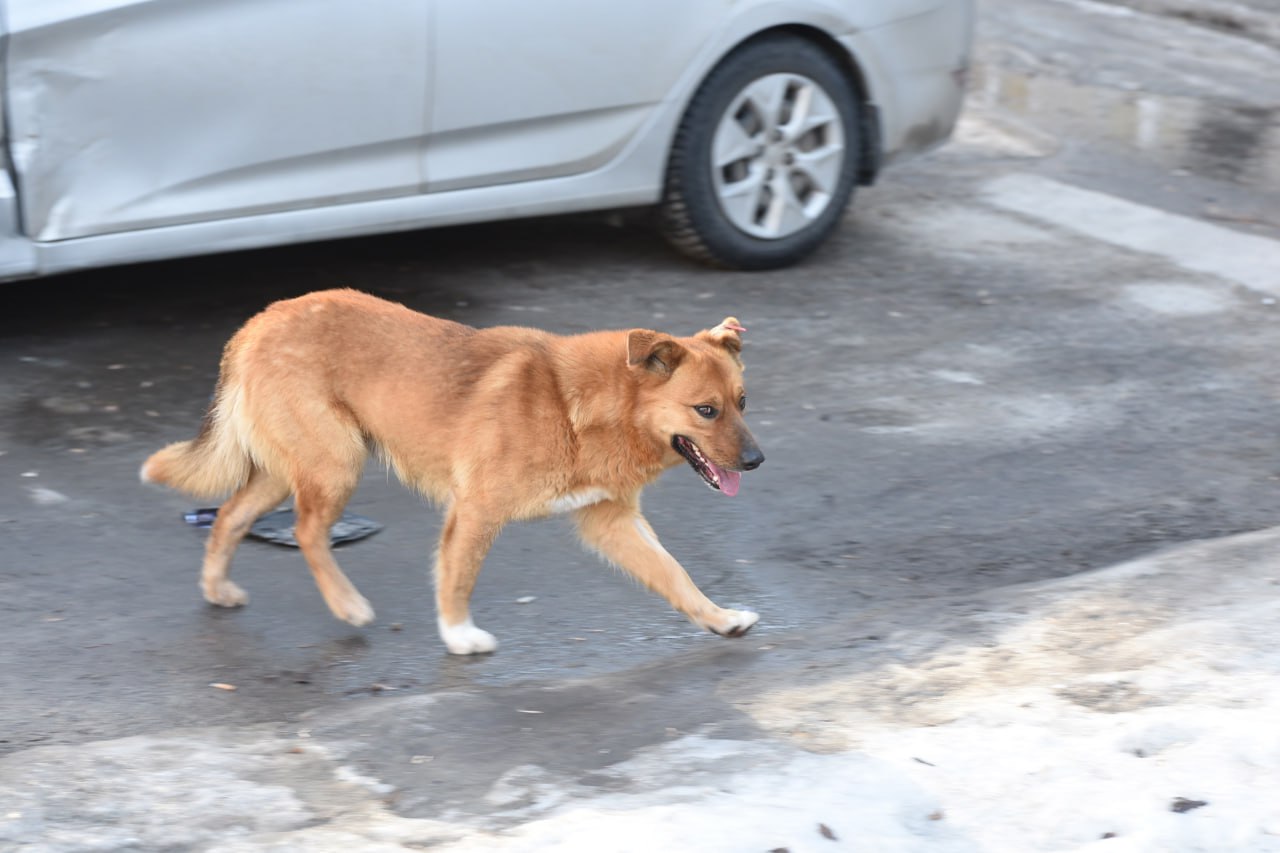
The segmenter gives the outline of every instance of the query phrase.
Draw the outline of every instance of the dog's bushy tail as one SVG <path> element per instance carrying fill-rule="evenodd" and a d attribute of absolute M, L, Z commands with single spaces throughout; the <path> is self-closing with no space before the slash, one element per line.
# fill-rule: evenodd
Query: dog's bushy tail
<path fill-rule="evenodd" d="M 246 483 L 255 465 L 248 446 L 241 390 L 237 385 L 221 382 L 196 438 L 170 444 L 150 456 L 142 465 L 140 476 L 141 482 L 160 484 L 196 497 L 215 498 L 237 490 Z"/>

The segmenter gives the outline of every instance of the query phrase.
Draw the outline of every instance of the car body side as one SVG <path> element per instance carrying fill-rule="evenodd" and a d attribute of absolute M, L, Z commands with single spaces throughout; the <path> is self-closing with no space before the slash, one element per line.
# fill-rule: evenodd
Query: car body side
<path fill-rule="evenodd" d="M 958 115 L 973 23 L 972 0 L 676 0 L 610 4 L 579 0 L 534 5 L 515 0 L 473 5 L 456 0 L 396 0 L 376 7 L 348 0 L 4 0 L 5 167 L 0 173 L 0 278 L 16 278 L 111 264 L 494 219 L 655 204 L 661 195 L 667 155 L 684 109 L 709 71 L 739 44 L 781 28 L 804 34 L 839 56 L 867 109 L 863 179 L 871 180 L 880 167 L 946 140 Z"/>

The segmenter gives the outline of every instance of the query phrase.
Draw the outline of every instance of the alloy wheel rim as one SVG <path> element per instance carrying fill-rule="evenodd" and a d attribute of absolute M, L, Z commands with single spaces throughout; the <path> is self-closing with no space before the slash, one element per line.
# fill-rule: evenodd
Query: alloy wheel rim
<path fill-rule="evenodd" d="M 735 228 L 761 239 L 781 239 L 800 232 L 820 217 L 831 204 L 842 171 L 846 141 L 840 113 L 826 91 L 812 79 L 796 73 L 772 73 L 750 82 L 731 101 L 716 126 L 710 153 L 714 190 L 721 209 Z"/>

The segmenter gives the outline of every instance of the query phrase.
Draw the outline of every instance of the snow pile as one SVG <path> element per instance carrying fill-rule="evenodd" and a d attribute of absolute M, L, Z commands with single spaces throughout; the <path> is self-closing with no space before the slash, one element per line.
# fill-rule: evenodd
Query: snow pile
<path fill-rule="evenodd" d="M 1280 533 L 1271 531 L 1183 548 L 1102 571 L 1000 593 L 971 613 L 965 637 L 921 659 L 762 694 L 746 703 L 761 723 L 784 739 L 768 745 L 686 738 L 610 769 L 630 792 L 565 801 L 512 831 L 457 841 L 457 850 L 884 851 L 1108 851 L 1280 851 Z M 800 751 L 788 742 L 842 747 L 825 755 Z M 822 738 L 788 738 L 817 731 Z"/>
<path fill-rule="evenodd" d="M 885 733 L 869 740 L 861 751 L 826 755 L 803 753 L 758 769 L 643 793 L 608 795 L 558 806 L 551 814 L 500 835 L 472 836 L 440 848 L 473 851 L 768 851 L 864 850 L 891 853 L 923 852 L 1135 851 L 1280 851 L 1280 691 L 1263 704 L 1238 709 L 1192 704 L 1099 716 L 1048 703 L 1041 711 L 994 706 L 945 726 Z M 665 748 L 673 762 L 752 745 L 687 739 Z"/>

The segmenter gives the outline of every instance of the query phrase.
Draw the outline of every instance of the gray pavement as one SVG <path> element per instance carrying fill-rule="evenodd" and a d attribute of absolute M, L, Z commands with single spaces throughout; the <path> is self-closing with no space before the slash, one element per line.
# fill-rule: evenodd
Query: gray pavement
<path fill-rule="evenodd" d="M 1164 16 L 1221 32 L 1236 37 L 1252 40 L 1275 47 L 1280 47 L 1280 0 L 1178 0 L 1101 0 L 1149 14 Z"/>
<path fill-rule="evenodd" d="M 859 713 L 927 725 L 941 691 L 916 677 L 944 645 L 987 654 L 993 617 L 1022 587 L 1113 565 L 1175 544 L 1269 528 L 1280 518 L 1276 297 L 1265 273 L 1245 273 L 1222 247 L 1246 237 L 1264 260 L 1280 239 L 1280 54 L 1264 42 L 1164 15 L 1108 15 L 1095 3 L 987 1 L 969 111 L 955 144 L 861 192 L 837 239 L 800 269 L 749 275 L 698 270 L 669 254 L 639 219 L 558 218 L 140 266 L 10 286 L 0 292 L 0 623 L 0 753 L 0 843 L 48 849 L 248 849 L 401 848 L 517 826 L 577 798 L 669 788 L 676 781 L 853 749 L 866 735 Z M 473 325 L 530 324 L 562 332 L 645 325 L 688 334 L 732 313 L 744 320 L 752 426 L 769 459 L 733 500 L 709 493 L 689 471 L 673 470 L 646 496 L 646 511 L 666 545 L 719 603 L 759 610 L 762 623 L 740 642 L 702 634 L 577 547 L 563 522 L 512 526 L 489 557 L 475 600 L 477 620 L 504 643 L 497 656 L 471 660 L 446 657 L 435 635 L 427 573 L 438 516 L 372 466 L 350 509 L 387 524 L 383 533 L 339 551 L 339 559 L 380 615 L 373 627 L 356 630 L 329 617 L 296 551 L 247 542 L 234 572 L 253 600 L 236 612 L 206 607 L 194 586 L 203 534 L 180 521 L 191 500 L 136 486 L 137 464 L 155 447 L 193 434 L 211 391 L 220 346 L 241 322 L 271 300 L 329 286 L 354 286 Z M 1190 552 L 1217 577 L 1245 573 L 1266 592 L 1266 566 L 1237 560 L 1229 544 Z M 1209 261 L 1188 266 L 1177 245 L 1151 246 L 1133 225 L 1152 218 Z M 1089 232 L 1056 214 L 1078 189 L 1090 191 Z M 1145 592 L 1130 588 L 1109 601 L 1109 616 L 1134 625 L 1123 613 Z M 1039 190 L 1043 204 L 1016 205 L 1008 180 Z M 994 658 L 972 677 L 994 691 Z"/>
<path fill-rule="evenodd" d="M 530 850 L 745 850 L 1010 851 L 1069 850 L 1160 850 L 1269 851 L 1280 849 L 1279 757 L 1273 721 L 1279 709 L 1280 527 L 1266 531 L 1175 548 L 1156 556 L 1077 576 L 955 596 L 934 596 L 861 613 L 857 638 L 841 623 L 760 643 L 713 646 L 683 655 L 675 685 L 670 665 L 650 665 L 602 678 L 439 692 L 353 703 L 277 724 L 178 730 L 80 745 L 31 748 L 0 759 L 0 839 L 8 849 L 269 851 Z M 1174 802 L 1198 803 L 1192 816 L 1170 810 Z"/>

